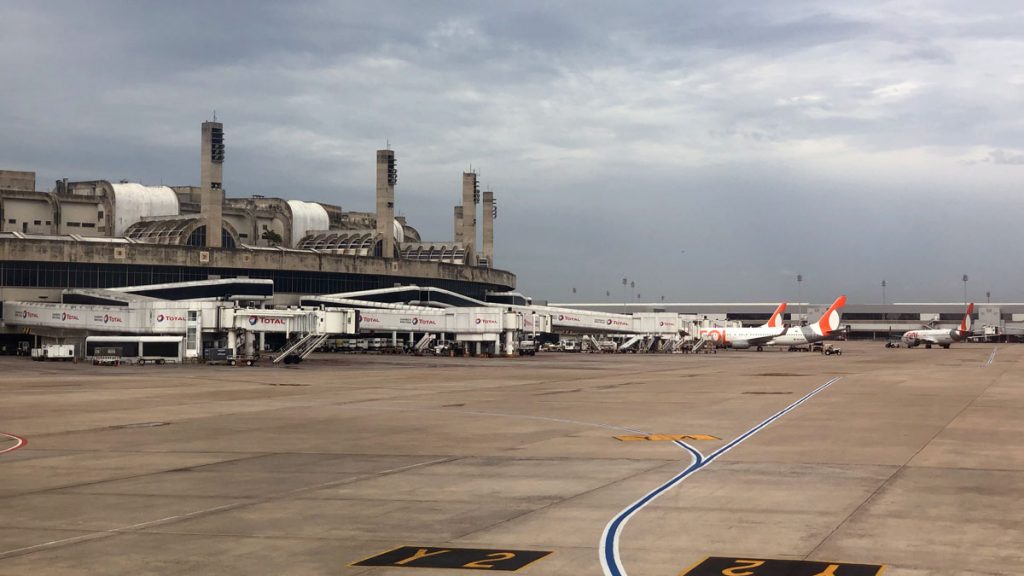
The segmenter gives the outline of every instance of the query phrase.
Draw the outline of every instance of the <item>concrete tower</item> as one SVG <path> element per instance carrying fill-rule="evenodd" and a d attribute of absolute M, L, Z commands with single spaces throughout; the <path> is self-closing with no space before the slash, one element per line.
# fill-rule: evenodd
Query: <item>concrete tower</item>
<path fill-rule="evenodd" d="M 481 261 L 486 261 L 487 268 L 493 268 L 494 220 L 496 216 L 496 206 L 493 191 L 483 191 L 482 214 L 482 250 Z"/>
<path fill-rule="evenodd" d="M 461 205 L 459 205 L 454 207 L 454 242 L 462 242 L 463 210 Z"/>
<path fill-rule="evenodd" d="M 217 248 L 222 247 L 222 241 L 224 193 L 222 183 L 222 167 L 225 156 L 223 123 L 212 121 L 202 122 L 201 137 L 201 214 L 206 227 L 206 247 Z"/>
<path fill-rule="evenodd" d="M 376 231 L 382 238 L 382 257 L 387 258 L 393 258 L 395 248 L 394 225 L 394 187 L 397 182 L 397 172 L 394 152 L 390 150 L 377 150 L 376 163 Z"/>
<path fill-rule="evenodd" d="M 476 205 L 480 201 L 477 174 L 473 172 L 464 172 L 463 177 L 462 216 L 462 240 L 466 253 L 466 263 L 471 265 L 475 264 L 476 258 L 475 251 L 476 229 Z"/>

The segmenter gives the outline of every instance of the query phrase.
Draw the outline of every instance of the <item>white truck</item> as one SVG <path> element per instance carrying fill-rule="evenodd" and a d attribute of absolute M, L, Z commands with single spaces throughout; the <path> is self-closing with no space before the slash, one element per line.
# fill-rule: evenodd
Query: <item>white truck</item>
<path fill-rule="evenodd" d="M 73 361 L 75 358 L 75 347 L 72 345 L 46 345 L 39 348 L 33 348 L 31 351 L 31 358 L 36 361 L 45 361 L 49 360 L 64 361 Z"/>

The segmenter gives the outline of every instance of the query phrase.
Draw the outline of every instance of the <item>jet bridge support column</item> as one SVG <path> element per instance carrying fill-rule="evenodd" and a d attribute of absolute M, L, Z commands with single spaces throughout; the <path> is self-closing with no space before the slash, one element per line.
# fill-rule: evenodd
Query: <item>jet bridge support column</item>
<path fill-rule="evenodd" d="M 504 356 L 513 356 L 515 351 L 514 346 L 514 333 L 510 330 L 506 330 L 504 336 L 505 336 L 504 349 Z"/>
<path fill-rule="evenodd" d="M 237 337 L 234 329 L 230 328 L 227 332 L 227 347 L 230 351 L 230 355 L 235 356 L 237 355 L 236 351 L 237 343 Z"/>
<path fill-rule="evenodd" d="M 243 334 L 243 352 L 245 356 L 250 357 L 254 356 L 255 334 L 250 331 L 245 331 Z"/>

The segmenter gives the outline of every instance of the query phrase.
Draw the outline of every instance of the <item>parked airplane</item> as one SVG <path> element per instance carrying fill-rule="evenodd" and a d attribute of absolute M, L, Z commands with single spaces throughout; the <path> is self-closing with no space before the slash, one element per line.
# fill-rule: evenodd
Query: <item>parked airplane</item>
<path fill-rule="evenodd" d="M 730 347 L 738 349 L 745 349 L 755 346 L 760 350 L 765 343 L 782 334 L 786 329 L 782 321 L 782 314 L 786 308 L 786 303 L 781 303 L 766 323 L 756 327 L 717 327 L 701 328 L 698 334 L 718 347 Z"/>
<path fill-rule="evenodd" d="M 948 349 L 952 343 L 961 341 L 971 334 L 972 314 L 975 303 L 969 303 L 965 315 L 958 328 L 950 330 L 937 329 L 912 330 L 903 334 L 902 339 L 906 346 L 910 348 L 923 344 L 928 350 L 934 345 L 939 345 Z"/>
<path fill-rule="evenodd" d="M 789 327 L 784 333 L 768 342 L 766 345 L 775 346 L 796 347 L 803 346 L 822 341 L 839 327 L 840 319 L 839 309 L 846 304 L 846 295 L 840 295 L 816 323 L 805 326 L 797 326 Z"/>

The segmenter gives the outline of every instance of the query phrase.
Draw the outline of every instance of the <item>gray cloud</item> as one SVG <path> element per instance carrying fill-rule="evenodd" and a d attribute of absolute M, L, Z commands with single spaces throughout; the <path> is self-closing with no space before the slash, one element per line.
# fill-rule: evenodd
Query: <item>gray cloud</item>
<path fill-rule="evenodd" d="M 998 165 L 1021 163 L 1020 95 L 1024 76 L 1024 16 L 1014 3 L 845 4 L 827 2 L 599 3 L 354 2 L 244 3 L 75 2 L 5 3 L 0 26 L 0 62 L 6 83 L 0 99 L 2 168 L 37 169 L 41 184 L 61 177 L 196 183 L 198 124 L 215 110 L 227 126 L 226 188 L 230 195 L 266 194 L 326 201 L 352 209 L 373 209 L 373 151 L 390 138 L 401 163 L 398 209 L 429 238 L 449 238 L 451 205 L 457 202 L 461 172 L 472 164 L 498 195 L 497 263 L 518 273 L 522 289 L 541 297 L 602 296 L 625 276 L 635 277 L 651 298 L 772 300 L 793 296 L 792 270 L 805 274 L 804 295 L 826 301 L 837 290 L 870 301 L 881 278 L 887 278 L 893 299 L 957 299 L 960 273 L 994 286 L 1018 286 L 1024 277 L 1018 252 L 1001 244 L 973 250 L 981 231 L 1012 229 L 1019 219 L 1018 176 Z"/>
<path fill-rule="evenodd" d="M 992 163 L 1000 165 L 1024 165 L 1024 154 L 1018 153 L 1012 153 L 1002 149 L 997 149 L 990 152 L 986 160 Z"/>

